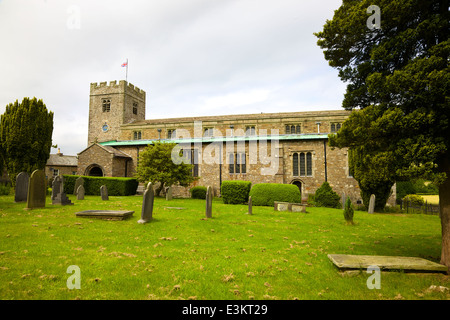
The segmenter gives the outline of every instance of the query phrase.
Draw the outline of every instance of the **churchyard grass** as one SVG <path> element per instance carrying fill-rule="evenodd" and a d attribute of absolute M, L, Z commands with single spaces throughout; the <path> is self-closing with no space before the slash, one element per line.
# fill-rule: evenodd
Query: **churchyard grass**
<path fill-rule="evenodd" d="M 340 209 L 308 208 L 308 213 L 277 212 L 271 207 L 253 207 L 253 215 L 247 215 L 247 205 L 224 205 L 221 199 L 213 199 L 212 218 L 205 220 L 205 200 L 155 198 L 153 220 L 146 224 L 138 224 L 143 196 L 111 197 L 103 202 L 99 196 L 86 196 L 84 200 L 77 200 L 76 196 L 68 195 L 75 205 L 69 206 L 52 205 L 48 195 L 46 208 L 26 211 L 24 203 L 14 203 L 14 196 L 0 196 L 0 299 L 244 299 L 337 299 L 450 299 L 449 291 L 439 292 L 428 290 L 431 285 L 450 287 L 449 276 L 436 274 L 411 274 L 400 272 L 383 272 L 380 277 L 381 289 L 367 289 L 367 279 L 371 276 L 364 271 L 342 275 L 328 258 L 327 254 L 397 255 L 419 257 L 439 262 L 441 241 L 439 216 L 417 214 L 370 214 L 355 210 L 354 225 L 347 225 Z M 118 210 L 135 210 L 133 217 L 123 221 L 109 221 L 76 217 L 74 212 L 99 209 Z M 81 289 L 68 289 L 67 280 L 72 274 L 66 270 L 71 264 L 80 267 Z M 181 207 L 185 209 L 174 209 L 169 207 Z"/>

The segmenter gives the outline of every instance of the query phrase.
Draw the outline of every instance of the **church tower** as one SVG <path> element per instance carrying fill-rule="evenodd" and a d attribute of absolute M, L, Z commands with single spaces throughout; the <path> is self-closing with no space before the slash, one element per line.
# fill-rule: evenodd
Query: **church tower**
<path fill-rule="evenodd" d="M 145 106 L 146 92 L 123 80 L 118 83 L 115 81 L 111 81 L 108 86 L 107 82 L 93 83 L 90 84 L 89 118 L 88 137 L 88 145 L 97 142 L 116 140 L 120 139 L 120 125 L 126 124 L 141 120 L 145 120 Z"/>

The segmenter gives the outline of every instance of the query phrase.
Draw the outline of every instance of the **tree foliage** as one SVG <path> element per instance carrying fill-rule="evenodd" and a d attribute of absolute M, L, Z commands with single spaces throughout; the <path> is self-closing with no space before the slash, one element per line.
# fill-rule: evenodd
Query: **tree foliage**
<path fill-rule="evenodd" d="M 156 141 L 152 145 L 148 145 L 143 152 L 139 153 L 139 161 L 136 172 L 136 177 L 139 181 L 146 182 L 152 182 L 152 184 L 161 183 L 156 192 L 157 197 L 165 186 L 169 186 L 177 184 L 186 187 L 196 179 L 192 175 L 192 165 L 185 162 L 188 161 L 181 161 L 181 163 L 176 163 L 172 158 L 172 151 L 176 149 L 177 144 L 173 143 L 167 143 Z M 176 155 L 182 158 L 182 153 L 181 151 Z"/>
<path fill-rule="evenodd" d="M 37 169 L 44 169 L 49 156 L 52 143 L 53 121 L 53 112 L 47 110 L 46 106 L 42 100 L 24 98 L 20 104 L 18 100 L 12 104 L 7 105 L 4 113 L 1 117 L 0 132 L 0 148 L 2 151 L 2 160 L 14 185 L 16 175 L 24 170 L 30 174 Z"/>
<path fill-rule="evenodd" d="M 450 87 L 449 65 L 450 42 L 448 38 L 449 22 L 449 0 L 394 0 L 366 1 L 344 0 L 340 8 L 336 10 L 333 19 L 326 22 L 322 31 L 317 33 L 318 42 L 331 66 L 339 70 L 339 76 L 347 85 L 342 106 L 352 112 L 337 134 L 330 136 L 330 146 L 351 148 L 360 161 L 355 163 L 355 170 L 360 164 L 374 170 L 360 171 L 359 182 L 366 180 L 383 183 L 390 183 L 398 179 L 406 180 L 415 177 L 422 177 L 432 180 L 440 185 L 441 218 L 443 229 L 443 248 L 441 261 L 450 266 L 450 148 L 450 107 L 448 94 Z M 371 4 L 381 7 L 381 29 L 368 29 L 366 22 L 369 16 L 366 11 Z"/>

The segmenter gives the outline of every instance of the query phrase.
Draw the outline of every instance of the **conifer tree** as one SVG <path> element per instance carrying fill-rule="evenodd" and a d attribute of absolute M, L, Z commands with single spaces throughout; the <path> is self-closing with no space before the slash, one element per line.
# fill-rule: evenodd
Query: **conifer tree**
<path fill-rule="evenodd" d="M 6 106 L 6 109 L 0 120 L 0 147 L 2 155 L 2 162 L 6 168 L 13 185 L 15 182 L 15 178 L 18 173 L 24 171 L 30 174 L 37 169 L 44 169 L 49 156 L 52 143 L 53 121 L 53 112 L 49 111 L 43 101 L 35 98 L 24 98 L 20 104 L 18 100 Z"/>

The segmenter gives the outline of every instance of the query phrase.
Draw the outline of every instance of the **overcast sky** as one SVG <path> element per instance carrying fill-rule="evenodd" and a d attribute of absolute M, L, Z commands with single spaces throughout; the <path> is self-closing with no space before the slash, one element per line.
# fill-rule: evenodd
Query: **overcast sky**
<path fill-rule="evenodd" d="M 339 80 L 336 70 L 329 67 L 313 33 L 321 30 L 326 20 L 332 18 L 334 12 L 341 4 L 341 0 L 130 0 L 124 1 L 102 0 L 0 0 L 0 114 L 4 112 L 6 104 L 28 97 L 36 97 L 43 100 L 49 110 L 54 112 L 53 144 L 57 144 L 64 154 L 75 155 L 87 147 L 89 92 L 90 83 L 125 79 L 125 69 L 120 65 L 129 59 L 128 81 L 146 92 L 146 119 L 269 112 L 285 112 L 341 109 L 345 85 Z"/>

